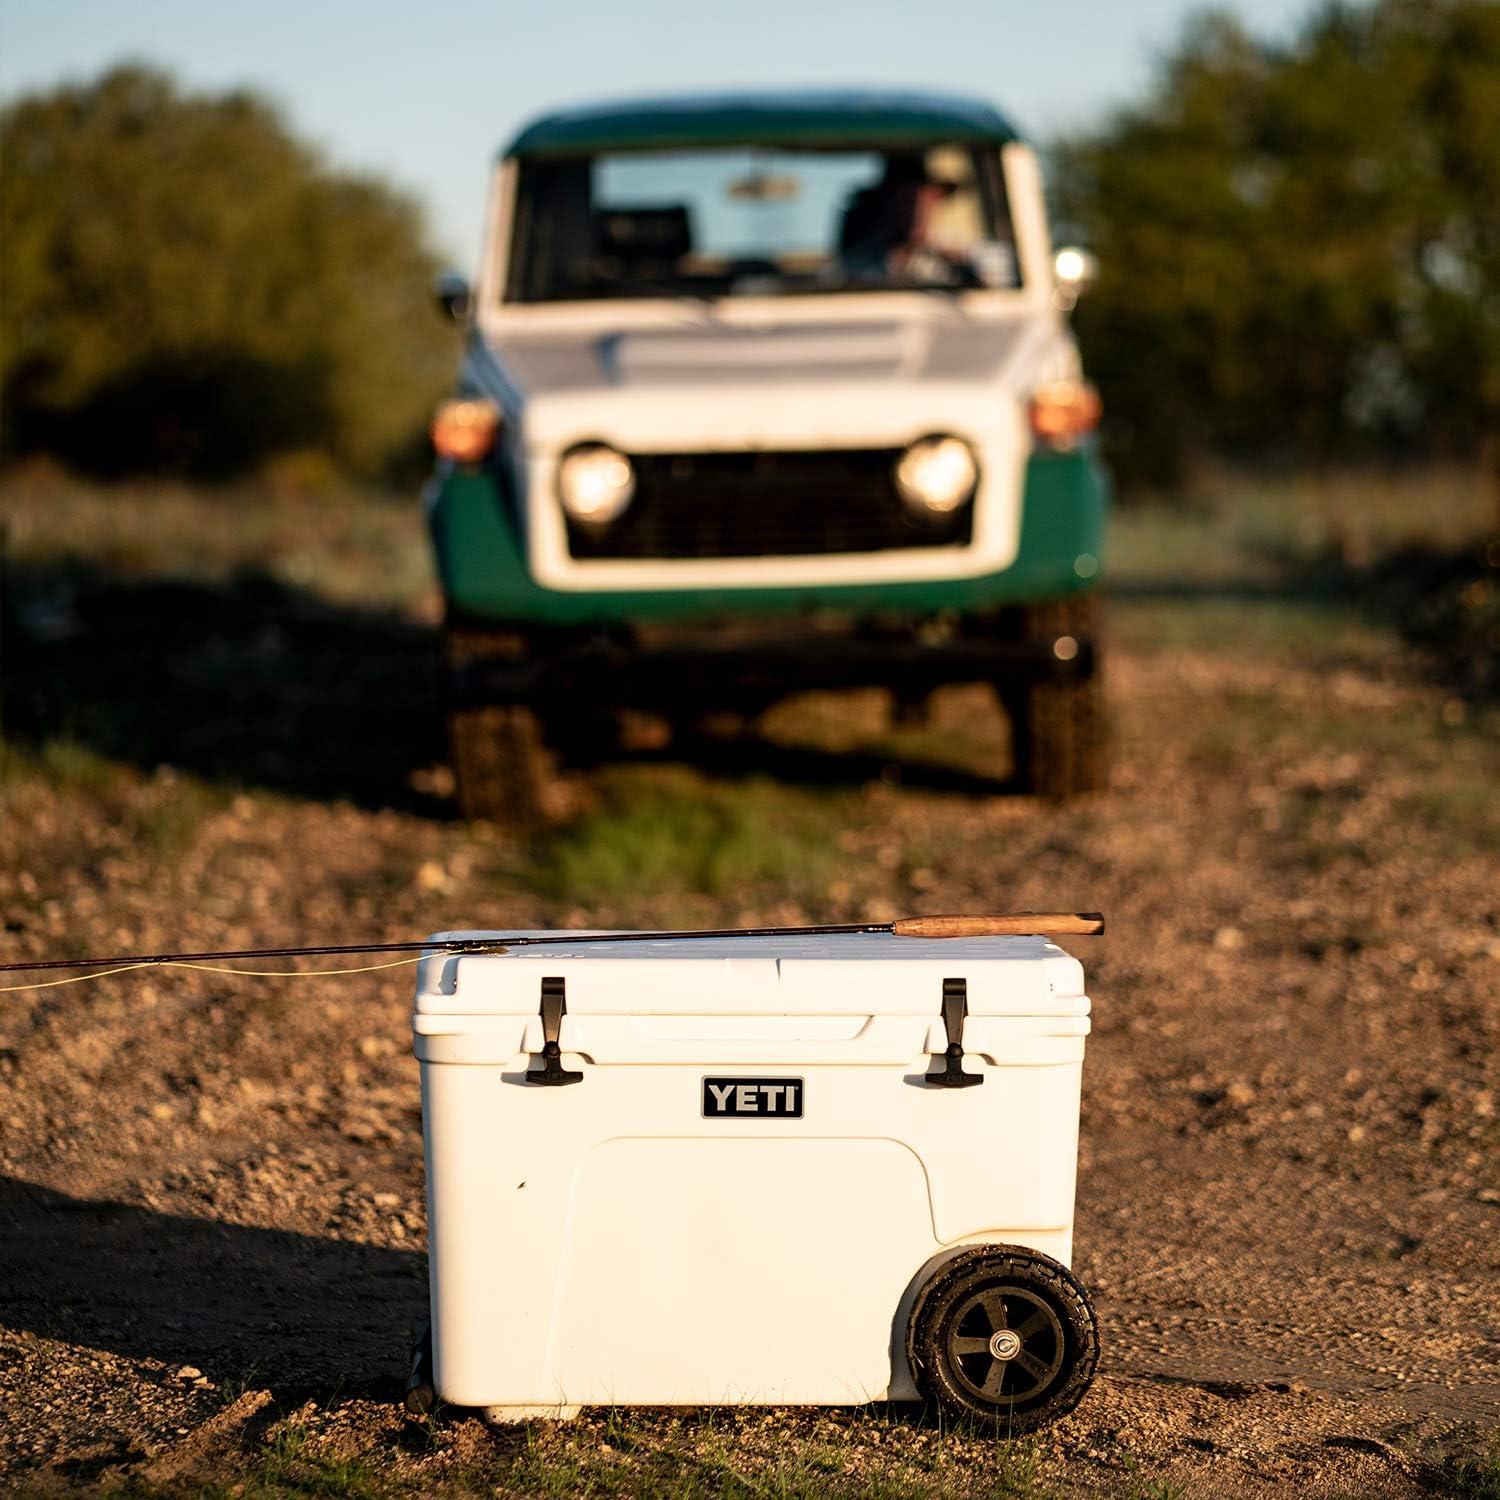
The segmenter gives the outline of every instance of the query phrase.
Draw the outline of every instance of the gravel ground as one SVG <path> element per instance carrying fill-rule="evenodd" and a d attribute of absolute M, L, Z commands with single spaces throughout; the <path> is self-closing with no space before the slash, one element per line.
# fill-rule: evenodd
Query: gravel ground
<path fill-rule="evenodd" d="M 457 1491 L 742 1494 L 1494 1495 L 1500 1411 L 1500 935 L 1494 719 L 1447 696 L 1390 634 L 1313 623 L 1216 635 L 1201 610 L 1146 597 L 1122 598 L 1111 678 L 1121 742 L 1111 791 L 1084 804 L 1052 808 L 891 755 L 846 763 L 810 753 L 778 788 L 752 783 L 758 817 L 820 809 L 842 861 L 813 891 L 778 877 L 728 890 L 557 891 L 537 874 L 548 856 L 447 816 L 432 717 L 418 712 L 430 639 L 419 621 L 403 627 L 381 692 L 351 708 L 311 656 L 277 655 L 323 617 L 304 609 L 246 647 L 296 667 L 269 750 L 258 725 L 277 701 L 224 689 L 210 737 L 197 699 L 164 692 L 130 731 L 84 727 L 67 744 L 23 739 L 0 780 L 0 907 L 6 956 L 273 944 L 460 927 L 831 919 L 984 908 L 1103 908 L 1111 931 L 1080 952 L 1096 1004 L 1085 1086 L 1076 1269 L 1095 1293 L 1105 1342 L 1100 1378 L 1079 1411 L 1035 1443 L 1008 1445 L 938 1429 L 914 1411 L 588 1414 L 575 1425 L 496 1434 L 465 1412 L 414 1425 L 397 1414 L 407 1337 L 425 1302 L 420 1114 L 407 1023 L 410 970 L 294 984 L 170 970 L 3 998 L 0 1047 L 0 1484 L 31 1494 L 120 1486 L 133 1493 Z M 646 765 L 583 782 L 579 801 L 607 823 L 611 782 L 684 800 L 740 795 L 730 770 Z M 75 687 L 109 671 L 109 642 L 87 628 L 45 648 Z M 931 740 L 1004 734 L 961 692 L 940 710 Z M 176 634 L 156 626 L 155 660 L 215 649 L 190 612 Z"/>

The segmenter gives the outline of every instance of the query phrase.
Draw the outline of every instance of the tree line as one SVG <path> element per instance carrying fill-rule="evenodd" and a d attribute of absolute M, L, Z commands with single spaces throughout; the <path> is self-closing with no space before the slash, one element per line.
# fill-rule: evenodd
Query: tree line
<path fill-rule="evenodd" d="M 1287 42 L 1261 41 L 1227 13 L 1192 21 L 1144 98 L 1090 132 L 1056 143 L 1050 153 L 1059 239 L 1076 238 L 1100 256 L 1101 277 L 1075 314 L 1086 361 L 1105 397 L 1107 455 L 1127 486 L 1172 487 L 1204 460 L 1254 466 L 1438 459 L 1500 464 L 1500 7 L 1491 0 L 1373 0 L 1325 5 Z M 21 98 L 0 113 L 0 455 L 45 449 L 93 470 L 235 474 L 286 450 L 321 449 L 352 473 L 378 474 L 420 452 L 423 421 L 452 373 L 454 335 L 433 316 L 428 289 L 436 266 L 416 202 L 377 180 L 332 170 L 255 94 L 188 94 L 151 69 L 121 68 L 90 84 Z"/>
<path fill-rule="evenodd" d="M 215 96 L 184 93 L 159 71 L 132 67 L 114 70 L 96 82 L 18 99 L 0 118 L 0 438 L 7 455 L 42 449 L 98 472 L 174 471 L 214 478 L 241 473 L 284 451 L 321 450 L 353 474 L 380 475 L 419 450 L 423 425 L 453 368 L 453 339 L 434 315 L 429 288 L 437 267 L 416 201 L 379 181 L 329 169 L 261 98 L 244 91 Z"/>
<path fill-rule="evenodd" d="M 1322 7 L 1288 43 L 1261 42 L 1225 13 L 1193 21 L 1147 97 L 1090 134 L 1060 143 L 1053 156 L 1059 219 L 1101 258 L 1100 280 L 1076 313 L 1084 355 L 1105 397 L 1110 455 L 1125 480 L 1170 485 L 1203 459 L 1261 466 L 1395 460 L 1477 461 L 1500 470 L 1500 6 L 1491 0 L 1382 0 Z"/>

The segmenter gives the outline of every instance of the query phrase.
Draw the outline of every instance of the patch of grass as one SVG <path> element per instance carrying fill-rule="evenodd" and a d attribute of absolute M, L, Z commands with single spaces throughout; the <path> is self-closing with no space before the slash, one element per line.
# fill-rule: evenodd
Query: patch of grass
<path fill-rule="evenodd" d="M 231 794 L 228 789 L 204 783 L 197 778 L 182 776 L 167 768 L 161 768 L 154 776 L 117 799 L 109 809 L 133 844 L 152 858 L 173 861 L 194 844 L 206 818 L 228 804 Z"/>
<path fill-rule="evenodd" d="M 567 1496 L 653 1495 L 668 1500 L 914 1500 L 957 1493 L 950 1484 L 890 1473 L 845 1474 L 841 1456 L 802 1444 L 762 1469 L 737 1468 L 732 1453 L 711 1451 L 659 1456 L 646 1471 L 606 1459 L 582 1460 L 575 1457 L 523 1459 L 503 1475 L 506 1490 L 524 1494 Z M 1029 1497 L 1033 1491 L 996 1487 L 985 1492 L 996 1497 Z"/>
<path fill-rule="evenodd" d="M 1390 654 L 1391 634 L 1368 621 L 1351 600 L 1298 600 L 1270 592 L 1238 595 L 1234 592 L 1174 595 L 1133 594 L 1122 590 L 1110 602 L 1110 624 L 1114 640 L 1137 653 L 1165 654 L 1185 650 L 1241 659 L 1251 656 L 1294 664 L 1333 655 L 1347 660 L 1372 661 Z"/>
<path fill-rule="evenodd" d="M 1436 830 L 1444 836 L 1444 841 L 1462 852 L 1487 855 L 1500 855 L 1500 801 L 1496 795 L 1496 777 L 1481 775 L 1466 775 L 1449 770 L 1402 800 L 1398 805 L 1401 816 L 1421 826 Z"/>
<path fill-rule="evenodd" d="M 1356 566 L 1413 547 L 1460 548 L 1494 531 L 1497 522 L 1494 496 L 1483 476 L 1471 470 L 1435 469 L 1405 473 L 1311 473 L 1270 480 L 1234 474 L 1222 478 L 1192 504 L 1121 507 L 1113 518 L 1109 545 L 1110 577 L 1132 585 L 1160 581 L 1207 583 L 1273 581 L 1285 570 L 1335 553 Z"/>
<path fill-rule="evenodd" d="M 989 1477 L 993 1494 L 1018 1500 L 1030 1500 L 1043 1494 L 1041 1483 L 1042 1451 L 1036 1440 L 1031 1438 L 1018 1438 L 994 1443 Z"/>
<path fill-rule="evenodd" d="M 278 1497 L 312 1497 L 316 1500 L 383 1500 L 388 1497 L 422 1494 L 426 1491 L 391 1477 L 375 1452 L 343 1455 L 318 1452 L 312 1448 L 310 1431 L 293 1423 L 277 1430 L 265 1443 L 246 1454 L 243 1461 L 221 1479 L 156 1482 L 137 1475 L 129 1475 L 104 1491 L 123 1500 L 179 1500 L 190 1495 L 195 1500 L 274 1500 Z"/>
<path fill-rule="evenodd" d="M 842 864 L 835 833 L 848 825 L 851 811 L 848 797 L 810 793 L 759 778 L 729 782 L 712 781 L 680 768 L 622 768 L 600 775 L 604 805 L 546 840 L 526 878 L 540 894 L 577 902 L 639 902 L 643 898 L 695 896 L 727 897 L 753 888 L 760 894 L 804 901 L 820 894 Z"/>
<path fill-rule="evenodd" d="M 71 739 L 60 738 L 47 741 L 34 749 L 9 740 L 0 740 L 0 786 L 18 786 L 34 780 L 43 780 L 58 789 L 96 795 L 112 790 L 121 782 L 123 773 L 117 764 Z"/>
<path fill-rule="evenodd" d="M 1185 1500 L 1188 1493 L 1186 1485 L 1162 1476 L 1143 1476 L 1132 1474 L 1125 1487 L 1118 1492 L 1118 1500 Z"/>
<path fill-rule="evenodd" d="M 503 1485 L 510 1491 L 531 1496 L 593 1496 L 616 1494 L 627 1477 L 616 1464 L 603 1460 L 591 1464 L 575 1455 L 563 1455 L 527 1450 L 503 1471 Z M 485 1479 L 492 1481 L 500 1476 L 487 1472 Z"/>
<path fill-rule="evenodd" d="M 310 1452 L 308 1431 L 292 1424 L 281 1429 L 262 1450 L 259 1468 L 246 1482 L 243 1494 L 249 1497 L 272 1495 L 331 1497 L 376 1497 L 385 1493 L 378 1468 L 366 1455 L 347 1457 Z"/>
<path fill-rule="evenodd" d="M 1362 472 L 1308 473 L 1276 481 L 1236 480 L 1226 485 L 1214 508 L 1219 515 L 1230 518 L 1246 550 L 1311 559 L 1334 552 L 1355 563 L 1417 547 L 1456 548 L 1495 527 L 1495 498 L 1486 476 L 1475 470 L 1434 468 L 1407 472 Z"/>
<path fill-rule="evenodd" d="M 879 1500 L 948 1500 L 982 1496 L 989 1500 L 1048 1500 L 1055 1493 L 1042 1474 L 1044 1448 L 1034 1439 L 1004 1440 L 968 1427 L 935 1434 L 902 1420 L 819 1421 L 815 1430 L 793 1435 L 756 1411 L 702 1409 L 656 1414 L 620 1409 L 581 1429 L 534 1424 L 495 1435 L 491 1454 L 470 1459 L 463 1472 L 465 1486 L 511 1494 L 606 1496 L 661 1496 L 671 1500 Z"/>
<path fill-rule="evenodd" d="M 14 563 L 48 570 L 62 584 L 78 558 L 119 579 L 223 580 L 248 567 L 329 600 L 375 605 L 410 604 L 432 593 L 434 582 L 417 496 L 383 494 L 334 484 L 315 494 L 271 479 L 223 487 L 194 487 L 168 482 L 98 485 L 44 465 L 11 470 L 0 482 L 0 514 L 6 518 L 8 558 Z"/>
<path fill-rule="evenodd" d="M 1437 1465 L 1432 1476 L 1434 1492 L 1448 1496 L 1452 1500 L 1500 1500 L 1500 1446 L 1485 1454 L 1452 1457 Z"/>
<path fill-rule="evenodd" d="M 0 797 L 38 783 L 92 802 L 103 820 L 119 829 L 130 843 L 149 855 L 163 860 L 176 857 L 192 844 L 205 817 L 226 803 L 229 793 L 162 767 L 149 778 L 66 737 L 59 737 L 30 748 L 12 741 L 0 741 Z"/>

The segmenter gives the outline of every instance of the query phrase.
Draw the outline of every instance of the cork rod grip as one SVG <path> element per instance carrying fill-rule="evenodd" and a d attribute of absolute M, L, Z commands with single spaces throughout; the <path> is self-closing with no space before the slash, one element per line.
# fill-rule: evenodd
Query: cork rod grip
<path fill-rule="evenodd" d="M 898 936 L 925 938 L 955 938 L 1006 935 L 1098 935 L 1104 931 L 1104 919 L 1101 913 L 1015 913 L 999 915 L 940 915 L 899 919 L 892 924 L 891 931 Z"/>

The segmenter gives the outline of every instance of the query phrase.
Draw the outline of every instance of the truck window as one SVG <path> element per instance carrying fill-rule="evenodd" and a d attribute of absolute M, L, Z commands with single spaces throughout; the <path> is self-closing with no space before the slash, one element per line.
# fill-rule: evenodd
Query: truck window
<path fill-rule="evenodd" d="M 799 150 L 765 147 L 669 152 L 626 152 L 521 163 L 508 299 L 522 302 L 682 295 L 704 297 L 883 290 L 954 290 L 1016 287 L 1020 277 L 997 155 L 964 146 L 943 146 L 919 151 Z"/>

